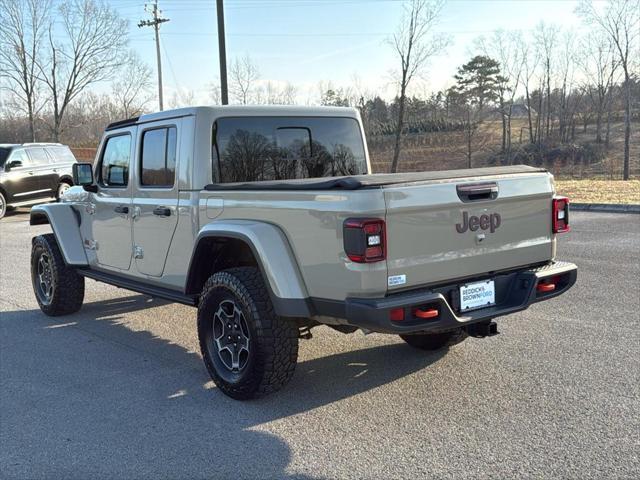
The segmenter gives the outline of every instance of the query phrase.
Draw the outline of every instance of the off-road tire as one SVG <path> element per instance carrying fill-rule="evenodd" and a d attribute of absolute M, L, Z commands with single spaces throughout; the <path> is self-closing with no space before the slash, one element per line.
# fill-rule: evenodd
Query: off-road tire
<path fill-rule="evenodd" d="M 258 398 L 277 391 L 290 381 L 294 373 L 297 360 L 299 330 L 295 321 L 276 315 L 260 271 L 253 267 L 237 267 L 214 273 L 205 284 L 199 300 L 198 315 L 198 336 L 203 359 L 210 376 L 221 391 L 234 399 L 243 400 Z M 224 302 L 231 300 L 242 313 L 249 332 L 249 350 L 247 362 L 240 371 L 234 372 L 224 365 L 214 339 L 214 316 Z"/>
<path fill-rule="evenodd" d="M 451 347 L 465 340 L 468 336 L 465 330 L 461 328 L 442 333 L 421 334 L 411 335 L 399 335 L 406 343 L 415 348 L 423 350 L 432 351 L 438 350 Z"/>
<path fill-rule="evenodd" d="M 75 269 L 66 264 L 53 234 L 45 234 L 33 238 L 32 242 L 31 265 L 31 277 L 35 296 L 41 310 L 49 316 L 60 316 L 75 313 L 81 308 L 84 297 L 85 283 L 84 278 L 77 273 Z M 52 283 L 51 298 L 47 301 L 39 291 L 38 280 L 38 262 L 43 254 L 47 255 L 50 263 Z"/>

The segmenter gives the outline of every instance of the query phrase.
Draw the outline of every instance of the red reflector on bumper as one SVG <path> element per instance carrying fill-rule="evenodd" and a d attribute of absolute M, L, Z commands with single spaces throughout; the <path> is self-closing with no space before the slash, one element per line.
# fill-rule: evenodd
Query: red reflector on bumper
<path fill-rule="evenodd" d="M 440 312 L 436 309 L 429 309 L 423 310 L 418 308 L 413 311 L 413 315 L 418 318 L 425 319 L 429 319 L 438 317 L 439 313 Z"/>
<path fill-rule="evenodd" d="M 537 291 L 540 292 L 550 292 L 555 290 L 556 286 L 554 283 L 539 283 L 537 286 Z"/>
<path fill-rule="evenodd" d="M 390 310 L 390 319 L 397 322 L 405 320 L 404 319 L 404 308 L 395 308 Z"/>

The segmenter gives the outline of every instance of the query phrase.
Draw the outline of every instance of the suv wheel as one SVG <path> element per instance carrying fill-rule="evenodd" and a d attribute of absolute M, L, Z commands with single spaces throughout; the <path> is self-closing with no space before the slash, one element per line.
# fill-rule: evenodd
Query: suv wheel
<path fill-rule="evenodd" d="M 441 349 L 451 347 L 465 340 L 468 336 L 465 330 L 461 328 L 456 329 L 448 332 L 427 334 L 401 335 L 400 336 L 406 343 L 413 347 L 418 349 L 432 351 Z"/>
<path fill-rule="evenodd" d="M 40 308 L 44 313 L 50 316 L 59 316 L 77 312 L 82 306 L 85 286 L 84 277 L 80 276 L 73 268 L 66 265 L 53 234 L 46 234 L 34 238 L 32 242 L 31 267 L 32 282 L 35 295 Z"/>
<path fill-rule="evenodd" d="M 279 390 L 292 378 L 296 366 L 298 349 L 298 327 L 293 320 L 280 317 L 275 314 L 268 292 L 259 270 L 252 267 L 240 267 L 217 272 L 208 279 L 201 294 L 198 312 L 198 334 L 203 359 L 210 376 L 221 391 L 232 398 L 242 400 L 260 397 Z"/>
<path fill-rule="evenodd" d="M 58 186 L 57 192 L 56 195 L 56 199 L 59 203 L 61 199 L 61 198 L 64 194 L 71 186 L 69 183 L 65 182 L 61 182 Z"/>
<path fill-rule="evenodd" d="M 6 199 L 5 198 L 2 192 L 0 192 L 0 219 L 4 217 L 6 213 L 7 209 Z"/>

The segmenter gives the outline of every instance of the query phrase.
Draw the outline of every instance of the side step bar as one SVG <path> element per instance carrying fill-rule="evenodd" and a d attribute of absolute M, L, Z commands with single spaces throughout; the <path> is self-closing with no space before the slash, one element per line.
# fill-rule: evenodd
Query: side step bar
<path fill-rule="evenodd" d="M 110 284 L 117 287 L 168 300 L 173 302 L 191 306 L 196 306 L 198 300 L 197 296 L 191 295 L 186 295 L 181 292 L 161 287 L 144 284 L 135 280 L 127 279 L 112 274 L 86 269 L 80 268 L 76 270 L 82 276 L 104 283 Z"/>

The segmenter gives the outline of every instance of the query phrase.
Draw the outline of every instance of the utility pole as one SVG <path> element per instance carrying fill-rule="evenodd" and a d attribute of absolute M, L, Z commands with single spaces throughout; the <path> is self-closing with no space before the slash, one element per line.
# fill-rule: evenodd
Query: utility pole
<path fill-rule="evenodd" d="M 161 23 L 168 22 L 169 19 L 160 17 L 161 12 L 158 8 L 158 0 L 155 0 L 151 7 L 150 13 L 154 16 L 152 20 L 141 20 L 138 24 L 139 28 L 150 26 L 154 27 L 156 48 L 157 60 L 158 84 L 159 110 L 163 111 L 163 96 L 162 73 L 159 34 L 159 26 Z M 149 4 L 145 4 L 145 11 L 150 12 L 147 8 Z"/>
<path fill-rule="evenodd" d="M 224 13 L 223 0 L 216 0 L 217 10 L 217 22 L 219 54 L 220 72 L 221 96 L 222 105 L 228 105 L 228 92 L 227 77 L 226 56 L 225 34 L 224 19 Z"/>

